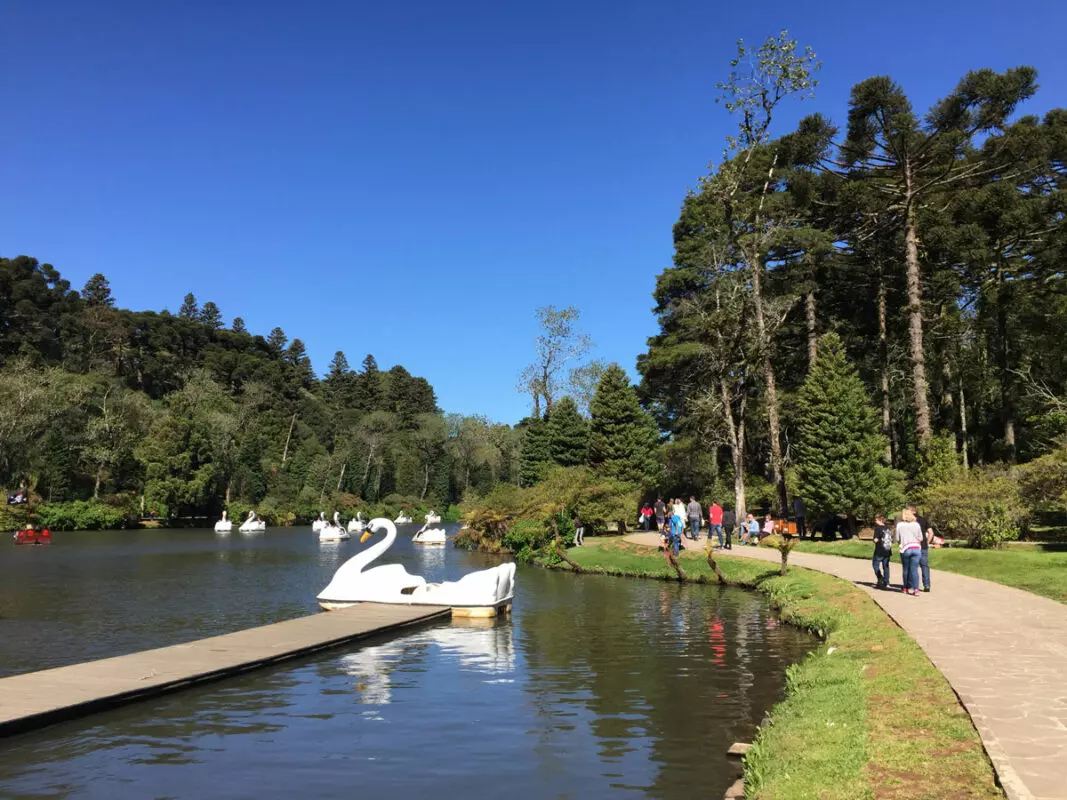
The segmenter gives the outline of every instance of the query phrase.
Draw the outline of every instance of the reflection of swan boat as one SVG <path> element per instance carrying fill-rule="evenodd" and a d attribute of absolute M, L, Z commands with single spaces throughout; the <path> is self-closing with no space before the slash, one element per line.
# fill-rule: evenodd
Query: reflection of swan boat
<path fill-rule="evenodd" d="M 405 515 L 402 512 L 394 521 L 395 524 L 409 524 L 412 522 L 412 518 Z"/>
<path fill-rule="evenodd" d="M 425 526 L 413 535 L 412 542 L 415 544 L 437 546 L 444 546 L 447 541 L 446 533 L 443 529 L 437 528 L 429 528 Z"/>
<path fill-rule="evenodd" d="M 325 512 L 320 512 L 319 516 L 312 522 L 312 531 L 318 533 L 329 524 L 325 517 Z"/>
<path fill-rule="evenodd" d="M 441 517 L 438 515 L 431 509 L 429 513 L 425 517 L 425 521 L 427 525 L 435 525 L 441 523 Z"/>
<path fill-rule="evenodd" d="M 392 698 L 391 671 L 402 659 L 429 642 L 435 644 L 443 653 L 453 657 L 464 670 L 496 676 L 514 672 L 513 627 L 509 624 L 494 624 L 496 620 L 482 619 L 458 619 L 450 626 L 433 628 L 413 635 L 378 645 L 366 646 L 339 659 L 339 666 L 347 674 L 355 679 L 361 704 L 388 705 Z"/>
<path fill-rule="evenodd" d="M 242 523 L 238 530 L 243 533 L 258 532 L 262 532 L 266 530 L 266 523 L 263 519 L 258 519 L 254 511 L 250 510 L 247 519 Z"/>
<path fill-rule="evenodd" d="M 221 519 L 214 524 L 214 531 L 217 533 L 228 533 L 232 531 L 233 523 L 228 517 L 227 512 L 223 510 Z"/>
<path fill-rule="evenodd" d="M 350 535 L 340 523 L 339 512 L 335 512 L 333 522 L 327 524 L 319 530 L 319 542 L 336 542 L 350 539 Z"/>
<path fill-rule="evenodd" d="M 348 521 L 347 530 L 350 533 L 361 533 L 367 528 L 367 523 L 362 518 L 361 512 L 357 512 L 356 517 Z"/>
<path fill-rule="evenodd" d="M 353 557 L 343 564 L 317 598 L 322 609 L 332 610 L 364 602 L 404 605 L 430 605 L 451 607 L 454 616 L 470 616 L 489 617 L 509 612 L 513 598 L 515 565 L 509 562 L 490 569 L 469 573 L 457 581 L 429 584 L 420 576 L 410 575 L 401 564 L 390 564 L 362 571 L 393 545 L 397 534 L 395 525 L 388 519 L 372 519 L 360 542 L 364 542 L 375 533 L 384 530 L 386 534 L 383 540 Z"/>

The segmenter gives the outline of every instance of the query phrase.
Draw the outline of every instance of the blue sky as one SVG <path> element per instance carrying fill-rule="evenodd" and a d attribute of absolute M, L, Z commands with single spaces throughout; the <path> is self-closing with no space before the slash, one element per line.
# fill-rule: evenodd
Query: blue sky
<path fill-rule="evenodd" d="M 536 306 L 577 304 L 600 357 L 630 369 L 656 324 L 650 310 L 655 277 L 671 260 L 671 228 L 685 192 L 719 153 L 733 122 L 713 100 L 739 37 L 754 44 L 785 27 L 824 62 L 817 99 L 788 108 L 778 128 L 816 109 L 843 123 L 850 85 L 874 74 L 889 74 L 903 84 L 920 110 L 951 89 L 967 69 L 1033 64 L 1043 87 L 1027 111 L 1067 105 L 1067 52 L 1057 44 L 1067 26 L 1067 4 L 1046 0 L 1023 3 L 902 0 L 891 9 L 852 2 L 762 3 L 411 0 L 400 4 L 282 0 L 117 2 L 7 0 L 0 9 L 7 44 L 0 96 L 7 121 L 0 161 L 6 187 L 0 198 L 0 254 L 27 254 L 52 263 L 78 288 L 94 272 L 106 273 L 121 306 L 176 310 L 188 290 L 265 335 L 275 324 L 305 341 L 318 371 L 342 348 L 354 366 L 372 352 L 384 368 L 399 362 L 435 385 L 442 408 L 514 422 L 526 414 L 529 402 L 513 390 L 518 369 L 531 358 Z"/>

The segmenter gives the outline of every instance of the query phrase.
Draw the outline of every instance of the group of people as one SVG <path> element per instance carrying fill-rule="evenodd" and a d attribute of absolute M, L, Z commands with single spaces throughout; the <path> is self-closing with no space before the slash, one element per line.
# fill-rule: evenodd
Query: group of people
<path fill-rule="evenodd" d="M 657 531 L 663 536 L 664 549 L 677 553 L 683 548 L 682 539 L 686 538 L 697 541 L 704 516 L 701 504 L 691 495 L 687 504 L 680 498 L 673 498 L 665 502 L 660 496 L 654 504 L 644 503 L 641 508 L 639 522 L 645 531 L 649 531 L 654 523 Z M 717 539 L 719 549 L 732 549 L 733 532 L 738 531 L 740 544 L 755 543 L 774 532 L 774 523 L 771 515 L 767 514 L 762 523 L 750 512 L 738 527 L 737 515 L 731 508 L 712 501 L 707 510 L 708 536 L 709 540 Z"/>
<path fill-rule="evenodd" d="M 910 505 L 901 511 L 900 518 L 891 528 L 885 516 L 881 514 L 875 516 L 873 567 L 876 579 L 876 588 L 890 590 L 890 563 L 893 542 L 897 541 L 902 570 L 902 591 L 913 596 L 920 595 L 920 574 L 921 578 L 921 592 L 931 592 L 931 580 L 929 564 L 929 547 L 938 546 L 940 542 L 928 520 L 918 513 L 916 506 Z"/>

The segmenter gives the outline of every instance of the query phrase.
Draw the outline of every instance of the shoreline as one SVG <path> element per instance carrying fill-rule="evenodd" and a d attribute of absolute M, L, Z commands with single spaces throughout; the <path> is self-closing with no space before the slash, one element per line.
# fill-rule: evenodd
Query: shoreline
<path fill-rule="evenodd" d="M 867 595 L 846 580 L 792 565 L 787 576 L 779 576 L 776 564 L 726 555 L 715 555 L 726 585 L 763 592 L 782 620 L 815 634 L 822 643 L 811 655 L 788 668 L 784 699 L 771 708 L 742 764 L 747 796 L 774 798 L 818 797 L 850 799 L 886 792 L 898 798 L 929 797 L 931 785 L 961 797 L 1003 797 L 992 764 L 972 721 L 948 682 L 911 637 Z M 689 550 L 678 559 L 688 577 L 683 582 L 657 550 L 612 538 L 566 553 L 586 573 L 720 586 L 701 552 Z M 923 702 L 922 712 L 908 718 L 916 700 Z M 541 566 L 575 572 L 568 564 Z"/>

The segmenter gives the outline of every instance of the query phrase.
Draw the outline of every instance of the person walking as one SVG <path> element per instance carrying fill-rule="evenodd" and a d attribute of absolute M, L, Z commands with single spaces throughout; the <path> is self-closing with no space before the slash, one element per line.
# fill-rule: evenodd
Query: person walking
<path fill-rule="evenodd" d="M 650 530 L 651 521 L 654 515 L 654 511 L 647 501 L 642 505 L 641 512 L 642 522 L 644 531 L 647 532 Z"/>
<path fill-rule="evenodd" d="M 872 564 L 876 579 L 876 589 L 888 589 L 890 582 L 890 563 L 892 551 L 892 533 L 883 514 L 879 514 L 875 516 L 874 539 L 874 550 Z"/>
<path fill-rule="evenodd" d="M 803 539 L 806 533 L 805 516 L 805 506 L 803 501 L 799 496 L 794 499 L 793 506 L 794 515 L 798 536 Z"/>
<path fill-rule="evenodd" d="M 574 545 L 576 547 L 584 546 L 584 527 L 577 512 L 574 517 L 573 522 L 575 528 Z"/>
<path fill-rule="evenodd" d="M 718 504 L 714 500 L 709 507 L 709 520 L 708 539 L 710 543 L 712 536 L 717 536 L 720 550 L 724 548 L 723 522 L 724 509 Z"/>
<path fill-rule="evenodd" d="M 725 550 L 732 550 L 732 537 L 737 524 L 737 520 L 735 512 L 728 505 L 722 508 L 721 515 L 722 527 L 724 531 L 725 539 Z"/>
<path fill-rule="evenodd" d="M 690 530 L 690 538 L 695 541 L 699 538 L 702 516 L 702 510 L 700 504 L 695 500 L 695 496 L 691 496 L 688 504 L 686 507 Z"/>
<path fill-rule="evenodd" d="M 666 506 L 661 496 L 655 502 L 654 510 L 657 523 L 657 528 L 661 533 L 665 533 L 666 510 Z"/>
<path fill-rule="evenodd" d="M 920 546 L 919 568 L 921 573 L 922 591 L 927 593 L 931 591 L 931 580 L 929 564 L 929 547 L 934 535 L 933 529 L 926 518 L 918 513 L 918 508 L 914 505 L 909 506 L 923 534 Z"/>
<path fill-rule="evenodd" d="M 921 549 L 920 541 L 923 537 L 923 533 L 910 508 L 905 508 L 901 514 L 901 521 L 897 523 L 894 538 L 898 541 L 903 574 L 903 592 L 917 597 L 919 593 L 918 588 L 918 566 Z"/>
<path fill-rule="evenodd" d="M 676 557 L 682 547 L 681 543 L 684 525 L 681 514 L 675 514 L 671 516 L 669 524 L 669 546 Z"/>

